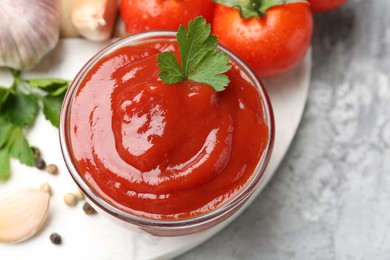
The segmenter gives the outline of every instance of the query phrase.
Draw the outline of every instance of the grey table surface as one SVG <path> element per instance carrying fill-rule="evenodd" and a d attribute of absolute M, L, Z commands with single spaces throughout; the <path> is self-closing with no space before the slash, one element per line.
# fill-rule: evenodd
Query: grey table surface
<path fill-rule="evenodd" d="M 390 15 L 390 0 L 349 0 L 348 4 L 336 11 L 315 16 L 315 30 L 313 38 L 313 58 L 312 77 L 308 101 L 299 130 L 282 164 L 266 189 L 251 206 L 232 224 L 213 238 L 190 252 L 178 258 L 182 260 L 209 259 L 258 259 L 275 260 L 288 259 L 299 260 L 314 259 L 319 260 L 326 259 L 371 259 L 375 260 L 390 259 Z"/>

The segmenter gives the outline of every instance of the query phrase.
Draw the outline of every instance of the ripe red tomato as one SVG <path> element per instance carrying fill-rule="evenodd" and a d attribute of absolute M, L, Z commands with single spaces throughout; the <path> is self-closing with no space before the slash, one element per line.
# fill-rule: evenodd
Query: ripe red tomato
<path fill-rule="evenodd" d="M 313 20 L 312 13 L 308 4 L 302 3 L 294 3 L 275 6 L 267 10 L 264 17 L 260 18 L 254 17 L 245 19 L 240 16 L 240 12 L 236 9 L 219 4 L 216 5 L 212 27 L 213 33 L 217 35 L 220 43 L 235 53 L 247 63 L 259 76 L 264 78 L 278 76 L 288 71 L 297 65 L 303 58 L 310 44 L 313 28 Z"/>
<path fill-rule="evenodd" d="M 322 12 L 329 11 L 335 9 L 339 7 L 347 2 L 347 0 L 309 0 L 310 5 L 313 12 Z"/>
<path fill-rule="evenodd" d="M 132 34 L 153 30 L 177 30 L 180 24 L 188 24 L 188 22 L 198 16 L 203 16 L 209 23 L 212 21 L 214 6 L 213 0 L 180 0 L 182 1 L 174 0 L 122 0 L 120 6 L 120 12 L 125 24 L 127 33 Z"/>

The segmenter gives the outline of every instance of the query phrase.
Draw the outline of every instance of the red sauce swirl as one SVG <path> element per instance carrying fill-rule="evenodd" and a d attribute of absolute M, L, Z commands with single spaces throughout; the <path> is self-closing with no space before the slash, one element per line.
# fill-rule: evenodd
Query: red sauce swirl
<path fill-rule="evenodd" d="M 113 52 L 96 63 L 86 75 L 72 100 L 70 114 L 70 139 L 75 166 L 86 182 L 104 199 L 113 205 L 125 211 L 136 215 L 153 219 L 184 219 L 204 214 L 213 210 L 233 197 L 245 186 L 252 176 L 268 142 L 268 126 L 265 120 L 262 102 L 257 89 L 246 78 L 238 66 L 234 65 L 227 74 L 231 82 L 225 91 L 216 92 L 208 85 L 187 81 L 172 85 L 165 85 L 158 76 L 157 54 L 169 50 L 178 55 L 178 47 L 174 41 L 160 40 L 140 45 L 124 47 Z"/>

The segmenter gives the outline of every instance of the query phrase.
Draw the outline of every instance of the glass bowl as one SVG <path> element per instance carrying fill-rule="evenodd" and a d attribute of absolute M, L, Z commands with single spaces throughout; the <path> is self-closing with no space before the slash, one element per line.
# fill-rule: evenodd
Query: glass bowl
<path fill-rule="evenodd" d="M 120 209 L 104 199 L 91 187 L 88 184 L 80 174 L 75 166 L 74 159 L 72 155 L 72 146 L 70 141 L 69 130 L 70 112 L 73 99 L 82 81 L 86 76 L 89 70 L 101 59 L 115 50 L 125 46 L 136 45 L 151 41 L 155 41 L 161 39 L 175 39 L 176 32 L 166 31 L 155 31 L 134 35 L 118 40 L 99 52 L 91 59 L 85 65 L 74 79 L 64 99 L 61 112 L 59 132 L 60 136 L 60 141 L 63 157 L 71 176 L 80 189 L 86 196 L 88 200 L 97 211 L 126 226 L 133 230 L 149 233 L 156 236 L 182 236 L 203 231 L 212 227 L 225 220 L 242 207 L 248 199 L 254 192 L 262 181 L 264 173 L 272 151 L 274 140 L 274 120 L 271 103 L 264 87 L 261 82 L 250 68 L 246 65 L 234 54 L 222 46 L 217 47 L 227 53 L 232 63 L 238 66 L 248 79 L 258 91 L 263 106 L 264 118 L 268 126 L 268 138 L 265 149 L 259 161 L 253 174 L 244 187 L 232 198 L 208 213 L 191 218 L 176 220 L 156 220 L 138 216 Z"/>

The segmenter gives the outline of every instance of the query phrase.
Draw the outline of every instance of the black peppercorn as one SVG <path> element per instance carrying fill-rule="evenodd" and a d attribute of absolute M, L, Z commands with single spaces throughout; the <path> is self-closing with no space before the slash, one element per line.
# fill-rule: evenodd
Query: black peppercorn
<path fill-rule="evenodd" d="M 52 243 L 57 245 L 60 244 L 61 244 L 62 240 L 60 235 L 57 233 L 53 233 L 50 235 L 50 239 Z"/>
<path fill-rule="evenodd" d="M 83 206 L 83 208 L 84 212 L 88 215 L 93 215 L 97 213 L 95 209 L 88 203 L 86 202 Z"/>
<path fill-rule="evenodd" d="M 35 165 L 38 169 L 43 170 L 46 168 L 46 164 L 44 160 L 42 158 L 38 158 L 35 162 Z"/>

